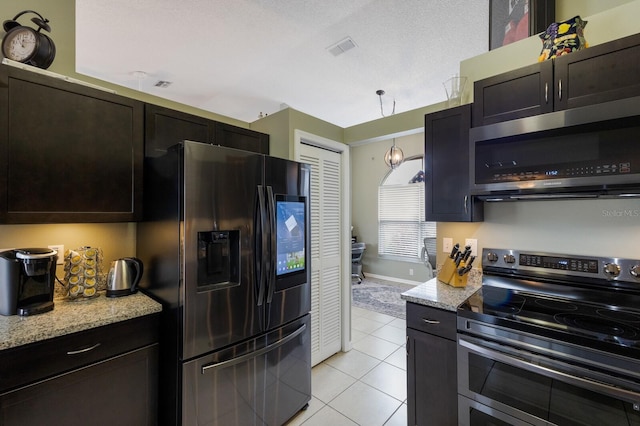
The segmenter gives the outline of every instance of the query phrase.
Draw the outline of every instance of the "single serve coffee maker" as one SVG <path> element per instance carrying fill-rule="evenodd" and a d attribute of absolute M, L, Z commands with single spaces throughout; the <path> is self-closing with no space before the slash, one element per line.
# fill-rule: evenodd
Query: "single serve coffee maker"
<path fill-rule="evenodd" d="M 57 251 L 46 248 L 24 248 L 0 252 L 0 314 L 6 316 L 17 314 L 23 316 L 38 314 L 50 311 L 54 308 L 53 296 L 55 283 L 56 265 L 58 256 Z"/>

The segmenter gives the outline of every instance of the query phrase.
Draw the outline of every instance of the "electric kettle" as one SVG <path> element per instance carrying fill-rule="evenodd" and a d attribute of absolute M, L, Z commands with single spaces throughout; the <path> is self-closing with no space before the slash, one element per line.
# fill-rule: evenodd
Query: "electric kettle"
<path fill-rule="evenodd" d="M 119 259 L 111 262 L 111 266 L 108 274 L 106 294 L 107 297 L 116 297 L 125 296 L 137 292 L 137 286 L 142 276 L 143 270 L 143 264 L 141 260 L 133 257 Z"/>

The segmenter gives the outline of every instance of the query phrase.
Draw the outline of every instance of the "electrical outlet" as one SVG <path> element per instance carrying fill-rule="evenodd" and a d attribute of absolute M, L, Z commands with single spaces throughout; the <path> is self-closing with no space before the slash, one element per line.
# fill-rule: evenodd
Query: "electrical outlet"
<path fill-rule="evenodd" d="M 414 275 L 414 271 L 411 267 L 409 270 L 409 275 L 412 276 Z"/>
<path fill-rule="evenodd" d="M 471 248 L 472 255 L 477 256 L 477 239 L 465 239 L 465 246 L 470 246 Z"/>
<path fill-rule="evenodd" d="M 443 237 L 443 251 L 450 254 L 453 248 L 453 242 L 452 238 L 445 237 L 444 239 Z"/>
<path fill-rule="evenodd" d="M 57 261 L 57 265 L 64 264 L 64 245 L 59 244 L 61 245 L 49 245 L 48 248 L 52 249 L 57 251 L 58 255 Z"/>

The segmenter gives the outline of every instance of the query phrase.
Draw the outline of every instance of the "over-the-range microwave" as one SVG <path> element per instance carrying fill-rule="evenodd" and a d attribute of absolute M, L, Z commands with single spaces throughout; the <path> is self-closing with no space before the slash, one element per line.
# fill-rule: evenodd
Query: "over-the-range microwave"
<path fill-rule="evenodd" d="M 504 201 L 530 199 L 608 197 L 640 196 L 640 96 L 621 100 L 561 111 L 473 128 L 470 131 L 470 182 L 471 194 L 486 201 Z"/>

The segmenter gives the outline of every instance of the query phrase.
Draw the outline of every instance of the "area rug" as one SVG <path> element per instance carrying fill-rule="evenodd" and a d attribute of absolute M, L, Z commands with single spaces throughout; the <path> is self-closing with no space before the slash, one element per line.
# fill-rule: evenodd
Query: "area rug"
<path fill-rule="evenodd" d="M 405 300 L 401 299 L 401 293 L 413 288 L 413 285 L 393 282 L 374 278 L 366 278 L 359 284 L 352 282 L 352 305 L 361 308 L 385 314 L 399 318 L 406 319 L 406 311 Z"/>

